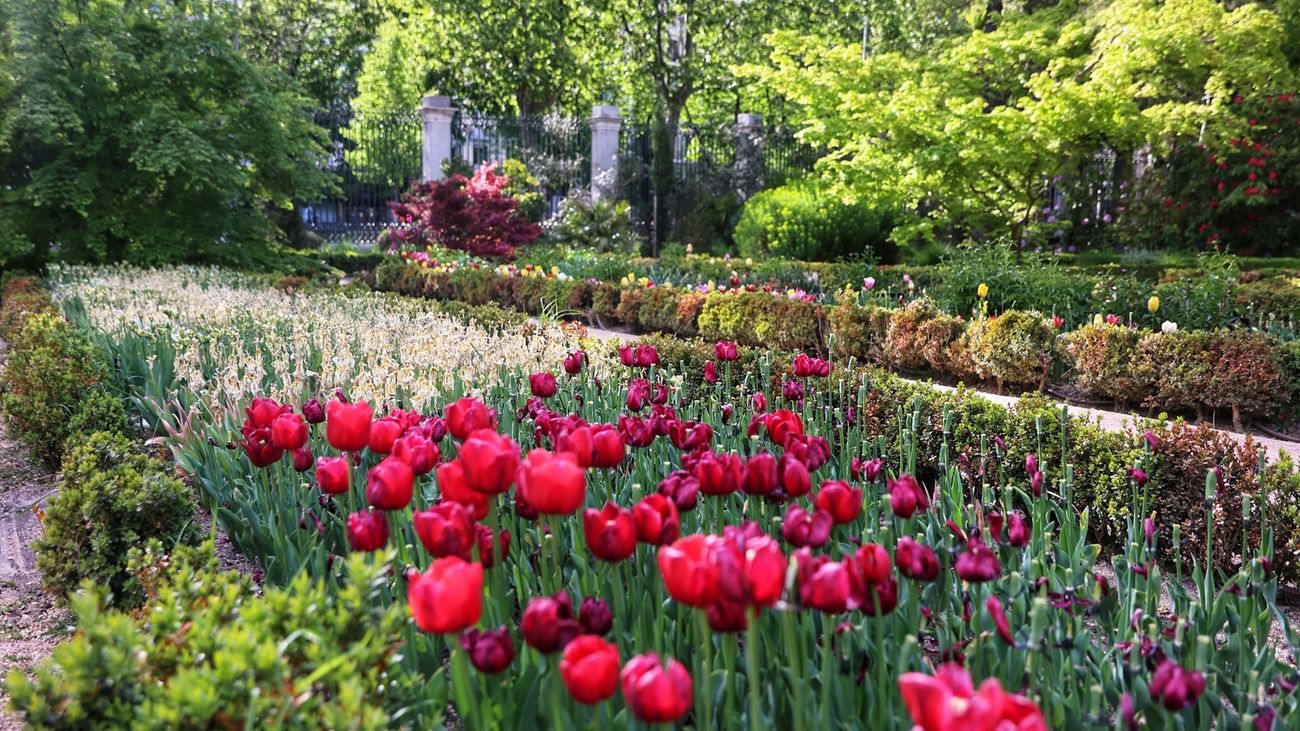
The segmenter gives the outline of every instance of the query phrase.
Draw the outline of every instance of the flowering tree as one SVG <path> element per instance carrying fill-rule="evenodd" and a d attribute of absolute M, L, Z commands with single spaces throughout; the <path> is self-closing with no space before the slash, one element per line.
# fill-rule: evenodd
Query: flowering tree
<path fill-rule="evenodd" d="M 512 257 L 515 247 L 531 243 L 541 236 L 542 228 L 519 214 L 519 201 L 504 193 L 512 179 L 496 173 L 496 164 L 484 163 L 469 179 L 462 175 L 454 175 L 443 180 L 417 183 L 397 202 L 389 203 L 397 220 L 407 225 L 390 229 L 388 239 L 391 249 L 404 245 L 423 246 L 435 243 L 447 248 L 465 251 L 477 256 Z"/>

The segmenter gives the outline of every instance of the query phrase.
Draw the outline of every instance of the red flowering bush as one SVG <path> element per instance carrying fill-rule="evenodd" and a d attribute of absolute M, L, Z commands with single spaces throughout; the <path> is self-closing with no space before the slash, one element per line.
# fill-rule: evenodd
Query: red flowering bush
<path fill-rule="evenodd" d="M 470 178 L 457 174 L 441 180 L 417 183 L 397 201 L 389 204 L 400 225 L 387 231 L 389 247 L 439 245 L 447 248 L 464 251 L 476 256 L 510 258 L 516 248 L 536 241 L 543 233 L 541 227 L 519 213 L 519 201 L 504 193 L 511 179 L 497 173 L 495 164 L 483 164 Z"/>

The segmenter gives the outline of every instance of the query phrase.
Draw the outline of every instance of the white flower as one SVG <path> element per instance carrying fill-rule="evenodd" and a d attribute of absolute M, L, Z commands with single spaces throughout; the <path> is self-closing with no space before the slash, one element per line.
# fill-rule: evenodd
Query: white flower
<path fill-rule="evenodd" d="M 1162 332 L 1167 334 L 1176 332 L 1178 329 L 1177 323 L 1170 321 L 1164 321 L 1161 327 Z"/>

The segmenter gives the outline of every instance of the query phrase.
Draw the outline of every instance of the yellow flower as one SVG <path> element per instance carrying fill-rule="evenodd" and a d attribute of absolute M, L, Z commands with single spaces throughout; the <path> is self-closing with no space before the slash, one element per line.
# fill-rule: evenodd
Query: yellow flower
<path fill-rule="evenodd" d="M 977 289 L 977 294 L 980 299 L 984 299 L 987 295 L 989 290 L 988 284 L 981 282 Z"/>
<path fill-rule="evenodd" d="M 1160 301 L 1159 297 L 1154 295 L 1149 298 L 1147 305 L 1147 308 L 1150 313 L 1155 314 L 1159 309 L 1160 305 Z"/>
<path fill-rule="evenodd" d="M 1098 313 L 1094 315 L 1093 322 L 1094 325 L 1099 325 L 1103 324 L 1104 320 L 1102 314 Z"/>

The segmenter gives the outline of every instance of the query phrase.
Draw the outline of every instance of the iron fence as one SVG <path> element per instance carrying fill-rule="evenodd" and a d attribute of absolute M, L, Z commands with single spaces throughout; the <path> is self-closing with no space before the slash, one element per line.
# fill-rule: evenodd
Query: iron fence
<path fill-rule="evenodd" d="M 532 117 L 498 118 L 461 111 L 453 121 L 453 165 L 466 172 L 484 163 L 502 163 L 507 160 L 516 160 L 524 164 L 529 174 L 536 178 L 546 204 L 545 216 L 554 215 L 558 210 L 560 202 L 574 190 L 590 187 L 591 130 L 588 122 L 551 115 Z"/>

